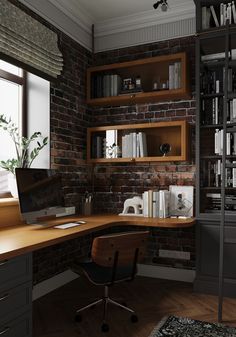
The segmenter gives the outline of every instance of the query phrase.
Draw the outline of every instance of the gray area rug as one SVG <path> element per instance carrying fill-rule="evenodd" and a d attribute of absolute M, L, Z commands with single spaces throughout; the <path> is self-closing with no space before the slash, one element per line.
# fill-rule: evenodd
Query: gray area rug
<path fill-rule="evenodd" d="M 236 328 L 224 326 L 225 325 L 214 323 L 210 323 L 194 320 L 187 318 L 178 317 L 174 316 L 170 316 L 162 320 L 154 329 L 149 337 L 165 337 L 169 336 L 180 337 L 236 337 Z"/>

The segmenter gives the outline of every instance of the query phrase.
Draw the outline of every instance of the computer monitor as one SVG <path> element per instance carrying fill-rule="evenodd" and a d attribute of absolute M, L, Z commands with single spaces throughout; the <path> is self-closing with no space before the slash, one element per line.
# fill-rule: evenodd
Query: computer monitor
<path fill-rule="evenodd" d="M 46 169 L 16 168 L 16 178 L 21 212 L 23 219 L 28 223 L 33 223 L 47 218 L 48 217 L 56 217 L 74 214 L 74 212 L 67 212 L 67 208 L 65 206 L 64 196 L 62 186 L 61 177 L 56 170 Z"/>

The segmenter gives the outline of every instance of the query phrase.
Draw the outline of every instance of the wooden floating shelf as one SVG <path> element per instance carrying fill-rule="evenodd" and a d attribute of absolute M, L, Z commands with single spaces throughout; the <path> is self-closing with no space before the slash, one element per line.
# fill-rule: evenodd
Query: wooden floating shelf
<path fill-rule="evenodd" d="M 184 52 L 170 55 L 165 55 L 133 61 L 119 63 L 108 65 L 92 67 L 87 70 L 87 104 L 97 106 L 108 106 L 143 103 L 174 100 L 181 99 L 188 99 L 191 97 L 190 93 L 189 74 L 187 56 Z M 93 96 L 92 90 L 95 86 L 93 82 L 95 76 L 99 75 L 103 76 L 106 74 L 117 74 L 123 79 L 131 77 L 133 78 L 140 76 L 143 92 L 132 92 L 115 96 L 101 97 L 97 98 Z M 153 91 L 153 82 L 158 78 L 167 82 L 169 79 L 169 65 L 175 62 L 179 62 L 181 66 L 180 75 L 180 88 L 177 89 Z"/>
<path fill-rule="evenodd" d="M 87 142 L 88 146 L 87 151 L 87 159 L 88 163 L 98 164 L 101 163 L 128 163 L 151 162 L 164 162 L 183 161 L 187 161 L 189 157 L 189 124 L 185 121 L 173 121 L 171 122 L 148 123 L 140 124 L 119 125 L 113 126 L 105 126 L 88 128 L 87 135 Z M 148 156 L 143 157 L 121 158 L 95 158 L 92 156 L 94 143 L 94 137 L 99 136 L 105 138 L 107 130 L 117 130 L 118 140 L 118 146 L 121 147 L 122 141 L 122 136 L 131 132 L 142 132 L 146 134 L 147 142 L 147 150 Z M 159 149 L 160 145 L 166 143 L 170 144 L 171 150 L 166 156 L 162 156 Z"/>

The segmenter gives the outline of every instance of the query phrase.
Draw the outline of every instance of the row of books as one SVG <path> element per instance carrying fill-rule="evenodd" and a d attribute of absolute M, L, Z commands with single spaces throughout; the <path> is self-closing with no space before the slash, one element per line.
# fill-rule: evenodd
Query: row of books
<path fill-rule="evenodd" d="M 181 86 L 181 64 L 180 62 L 176 62 L 174 63 L 169 65 L 169 88 L 170 90 L 175 89 L 179 89 Z"/>
<path fill-rule="evenodd" d="M 201 93 L 204 94 L 215 94 L 222 93 L 224 92 L 225 82 L 225 67 L 224 67 L 214 70 L 214 71 L 207 69 L 201 72 L 201 84 L 200 82 L 201 88 Z M 232 68 L 228 68 L 228 92 L 236 92 L 236 73 Z"/>
<path fill-rule="evenodd" d="M 236 155 L 236 133 L 226 133 L 226 155 Z M 218 155 L 222 155 L 223 153 L 223 137 L 224 131 L 222 130 L 216 129 L 215 132 L 215 154 Z"/>
<path fill-rule="evenodd" d="M 130 158 L 145 157 L 148 155 L 146 134 L 143 132 L 137 132 L 139 133 L 133 132 L 129 133 L 122 136 L 122 145 L 121 150 L 118 144 L 118 130 L 106 130 L 106 136 L 94 135 L 92 139 L 91 149 L 92 153 L 92 158 L 120 158 L 118 157 L 126 158 Z"/>
<path fill-rule="evenodd" d="M 208 160 L 210 161 L 204 161 L 201 166 L 201 177 L 202 187 L 216 187 L 220 188 L 221 187 L 222 179 L 222 161 L 220 160 L 212 161 Z M 236 187 L 236 168 L 226 168 L 225 181 L 225 187 Z M 230 163 L 229 159 L 228 161 L 227 159 L 226 163 Z M 236 162 L 234 161 L 231 163 L 235 164 Z"/>
<path fill-rule="evenodd" d="M 202 125 L 220 124 L 223 123 L 223 98 L 221 97 L 214 97 L 212 98 L 202 99 L 201 102 L 201 121 Z"/>
<path fill-rule="evenodd" d="M 221 210 L 221 194 L 219 193 L 207 193 L 206 196 L 208 203 L 208 207 L 207 211 L 214 212 L 214 211 L 217 212 Z M 236 196 L 234 195 L 227 195 L 225 199 L 226 203 L 225 208 L 225 210 L 232 211 L 236 210 Z"/>
<path fill-rule="evenodd" d="M 169 217 L 170 213 L 169 211 L 170 203 L 170 191 L 166 190 L 154 191 L 156 190 L 149 190 L 144 192 L 142 196 L 143 198 L 143 215 L 144 217 L 165 218 Z"/>
<path fill-rule="evenodd" d="M 235 3 L 236 2 L 232 1 L 227 3 L 223 3 L 223 2 L 218 5 L 211 5 L 210 7 L 204 6 L 202 8 L 202 29 L 204 30 L 208 29 L 212 27 L 218 27 L 226 25 L 227 19 L 229 22 L 229 24 L 235 24 L 236 22 L 236 14 Z"/>
<path fill-rule="evenodd" d="M 137 132 L 139 133 L 132 132 L 132 133 L 122 136 L 122 158 L 127 158 L 146 157 L 148 154 L 147 149 L 147 145 L 146 134 L 143 132 Z"/>
<path fill-rule="evenodd" d="M 120 95 L 119 94 L 121 90 L 121 85 L 122 81 L 120 76 L 117 74 L 104 74 L 106 75 L 99 74 L 101 75 L 97 75 L 92 78 L 92 82 L 91 91 L 92 89 L 91 96 L 94 98 L 98 98 L 114 96 Z"/>

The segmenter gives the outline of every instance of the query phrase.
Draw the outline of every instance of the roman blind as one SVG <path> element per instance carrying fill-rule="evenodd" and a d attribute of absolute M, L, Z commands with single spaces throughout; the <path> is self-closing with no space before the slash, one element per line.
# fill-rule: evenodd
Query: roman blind
<path fill-rule="evenodd" d="M 63 58 L 58 46 L 58 38 L 57 34 L 12 4 L 7 0 L 0 0 L 0 52 L 29 66 L 37 69 L 41 72 L 55 78 L 60 74 L 63 68 Z"/>

